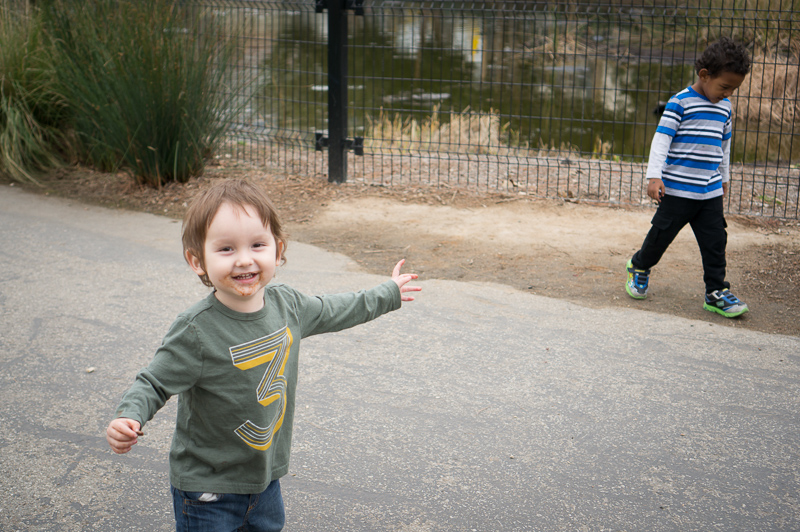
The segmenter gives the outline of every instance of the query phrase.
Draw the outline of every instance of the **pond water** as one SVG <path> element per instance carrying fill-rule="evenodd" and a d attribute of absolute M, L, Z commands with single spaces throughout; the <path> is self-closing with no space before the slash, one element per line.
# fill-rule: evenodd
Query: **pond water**
<path fill-rule="evenodd" d="M 398 9 L 351 17 L 349 36 L 348 121 L 351 135 L 369 135 L 371 122 L 381 116 L 426 122 L 435 114 L 443 124 L 462 112 L 499 114 L 500 141 L 504 146 L 568 147 L 585 155 L 644 161 L 658 120 L 654 110 L 674 93 L 693 82 L 695 50 L 665 51 L 637 47 L 638 54 L 621 53 L 625 46 L 620 27 L 609 20 L 561 21 L 552 14 L 514 19 L 495 17 L 490 13 L 450 12 L 443 10 L 430 14 Z M 265 23 L 269 44 L 260 60 L 265 71 L 257 110 L 265 127 L 289 129 L 302 138 L 313 138 L 313 131 L 327 130 L 327 14 L 300 12 L 274 12 Z M 800 137 L 785 132 L 755 135 L 749 132 L 736 138 L 735 161 L 800 161 Z"/>

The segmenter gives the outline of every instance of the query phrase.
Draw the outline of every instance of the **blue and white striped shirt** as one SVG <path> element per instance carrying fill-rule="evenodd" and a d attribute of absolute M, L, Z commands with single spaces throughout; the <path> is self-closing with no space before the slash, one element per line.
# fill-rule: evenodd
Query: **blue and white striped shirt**
<path fill-rule="evenodd" d="M 653 153 L 659 151 L 653 146 L 647 178 L 661 177 L 667 194 L 692 199 L 707 199 L 723 195 L 722 183 L 728 181 L 728 168 L 732 127 L 732 106 L 727 98 L 715 104 L 688 86 L 670 99 L 659 123 L 654 140 L 654 144 L 669 140 L 669 146 L 665 157 L 653 157 Z"/>

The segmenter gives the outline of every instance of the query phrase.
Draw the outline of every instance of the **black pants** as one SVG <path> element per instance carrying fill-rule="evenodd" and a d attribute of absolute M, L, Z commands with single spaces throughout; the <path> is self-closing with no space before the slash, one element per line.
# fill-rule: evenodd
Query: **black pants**
<path fill-rule="evenodd" d="M 652 220 L 652 226 L 646 237 L 640 250 L 633 255 L 632 263 L 636 269 L 649 269 L 657 264 L 668 247 L 686 224 L 690 224 L 701 252 L 704 274 L 704 281 L 707 293 L 718 289 L 729 288 L 729 283 L 725 281 L 726 267 L 726 260 L 725 256 L 727 240 L 726 224 L 723 211 L 723 200 L 722 196 L 706 200 L 696 200 L 667 195 L 662 200 Z"/>

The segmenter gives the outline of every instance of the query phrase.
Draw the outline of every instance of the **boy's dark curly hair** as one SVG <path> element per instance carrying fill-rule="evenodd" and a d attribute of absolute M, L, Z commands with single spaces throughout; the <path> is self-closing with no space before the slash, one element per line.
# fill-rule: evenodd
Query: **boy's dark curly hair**
<path fill-rule="evenodd" d="M 749 74 L 751 66 L 751 60 L 746 48 L 727 37 L 722 37 L 719 40 L 708 46 L 695 63 L 696 72 L 699 73 L 701 69 L 706 69 L 713 78 L 724 72 L 733 72 L 744 76 Z"/>

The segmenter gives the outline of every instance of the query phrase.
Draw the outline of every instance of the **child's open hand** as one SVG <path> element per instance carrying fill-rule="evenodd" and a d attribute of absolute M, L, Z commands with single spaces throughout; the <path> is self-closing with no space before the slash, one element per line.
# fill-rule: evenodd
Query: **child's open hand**
<path fill-rule="evenodd" d="M 117 418 L 110 423 L 107 429 L 107 440 L 114 452 L 118 454 L 128 453 L 133 445 L 137 443 L 138 436 L 142 435 L 140 423 L 135 420 L 127 418 Z"/>
<path fill-rule="evenodd" d="M 416 286 L 406 286 L 409 281 L 419 278 L 417 274 L 408 274 L 410 273 L 402 274 L 400 272 L 401 268 L 405 261 L 405 259 L 401 259 L 395 266 L 392 273 L 392 279 L 399 287 L 401 294 L 401 301 L 412 301 L 416 298 L 402 294 L 413 291 L 421 291 L 423 288 Z"/>

